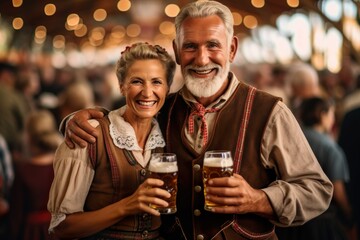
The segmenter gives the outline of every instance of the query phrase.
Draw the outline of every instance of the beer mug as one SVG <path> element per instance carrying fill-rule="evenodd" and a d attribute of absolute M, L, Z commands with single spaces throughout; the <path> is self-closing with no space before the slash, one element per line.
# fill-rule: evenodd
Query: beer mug
<path fill-rule="evenodd" d="M 175 213 L 177 210 L 176 206 L 177 188 L 177 182 L 178 172 L 177 159 L 175 154 L 171 153 L 154 153 L 151 157 L 148 170 L 149 170 L 149 178 L 156 178 L 161 180 L 165 183 L 161 188 L 169 192 L 172 196 L 168 199 L 164 199 L 169 203 L 168 207 L 164 207 L 152 204 L 149 205 L 163 214 L 168 214 Z"/>
<path fill-rule="evenodd" d="M 210 211 L 212 207 L 218 206 L 218 205 L 206 199 L 206 191 L 209 179 L 224 177 L 229 177 L 233 175 L 233 160 L 230 151 L 207 151 L 204 156 L 203 171 L 203 176 L 204 192 L 205 202 L 204 209 Z"/>

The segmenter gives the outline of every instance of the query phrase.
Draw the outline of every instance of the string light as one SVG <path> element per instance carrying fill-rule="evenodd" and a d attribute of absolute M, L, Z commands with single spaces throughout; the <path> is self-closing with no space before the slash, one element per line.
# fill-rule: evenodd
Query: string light
<path fill-rule="evenodd" d="M 45 15 L 50 16 L 54 15 L 56 11 L 56 6 L 53 4 L 46 4 L 44 8 L 44 11 Z"/>
<path fill-rule="evenodd" d="M 23 27 L 24 23 L 23 19 L 19 17 L 15 18 L 14 17 L 12 24 L 14 29 L 17 30 L 21 29 Z"/>
<path fill-rule="evenodd" d="M 124 12 L 128 11 L 131 7 L 131 2 L 128 0 L 119 0 L 118 4 L 117 5 L 118 10 Z"/>

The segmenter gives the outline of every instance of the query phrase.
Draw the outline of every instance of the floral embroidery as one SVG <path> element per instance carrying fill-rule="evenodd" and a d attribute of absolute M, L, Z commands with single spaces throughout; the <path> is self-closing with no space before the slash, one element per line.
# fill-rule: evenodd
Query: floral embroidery
<path fill-rule="evenodd" d="M 121 117 L 125 111 L 126 105 L 120 109 L 113 111 L 109 112 L 109 118 L 110 122 L 109 131 L 114 143 L 117 147 L 131 151 L 140 151 L 144 150 L 138 145 L 136 138 L 135 132 L 131 125 L 127 122 Z M 154 118 L 152 124 L 153 125 L 152 129 L 145 145 L 145 150 L 150 150 L 154 149 L 158 147 L 165 147 L 165 141 L 161 133 L 160 128 L 157 121 Z"/>
<path fill-rule="evenodd" d="M 134 146 L 134 143 L 136 139 L 132 138 L 134 137 L 128 136 L 118 136 L 116 139 L 117 142 L 119 146 L 125 146 L 122 148 L 130 148 Z"/>
<path fill-rule="evenodd" d="M 66 216 L 64 213 L 52 213 L 52 217 L 51 222 L 49 228 L 49 232 L 53 232 L 53 229 L 58 226 L 61 222 L 65 220 Z"/>

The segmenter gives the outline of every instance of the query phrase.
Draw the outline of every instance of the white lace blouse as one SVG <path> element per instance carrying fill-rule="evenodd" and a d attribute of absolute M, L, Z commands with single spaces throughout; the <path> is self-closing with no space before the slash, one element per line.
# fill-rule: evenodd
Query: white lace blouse
<path fill-rule="evenodd" d="M 48 209 L 52 216 L 49 231 L 51 231 L 65 219 L 67 214 L 71 214 L 77 212 L 83 212 L 83 207 L 90 187 L 94 176 L 94 170 L 90 162 L 87 148 L 81 148 L 77 145 L 75 149 L 71 149 L 63 142 L 56 151 L 54 163 L 54 168 L 55 176 L 50 191 L 48 205 Z M 156 148 L 165 146 L 165 141 L 162 135 L 160 128 L 156 119 L 152 119 L 152 128 L 145 145 L 144 150 L 139 146 L 136 137 L 134 129 L 129 123 L 124 120 L 122 116 L 125 112 L 126 106 L 109 113 L 110 124 L 109 127 L 110 135 L 115 145 L 121 149 L 130 150 L 140 165 L 145 167 L 150 159 L 151 151 Z M 89 120 L 90 124 L 95 128 L 100 124 L 95 120 Z"/>

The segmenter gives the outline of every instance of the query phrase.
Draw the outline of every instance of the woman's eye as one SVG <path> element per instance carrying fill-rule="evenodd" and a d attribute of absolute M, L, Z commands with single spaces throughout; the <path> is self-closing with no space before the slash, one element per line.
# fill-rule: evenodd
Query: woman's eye
<path fill-rule="evenodd" d="M 160 80 L 154 80 L 153 83 L 157 85 L 161 85 L 163 82 Z"/>
<path fill-rule="evenodd" d="M 137 79 L 133 79 L 131 82 L 131 84 L 140 84 L 141 82 L 141 80 Z"/>

